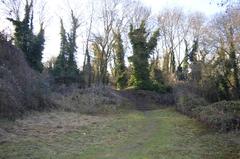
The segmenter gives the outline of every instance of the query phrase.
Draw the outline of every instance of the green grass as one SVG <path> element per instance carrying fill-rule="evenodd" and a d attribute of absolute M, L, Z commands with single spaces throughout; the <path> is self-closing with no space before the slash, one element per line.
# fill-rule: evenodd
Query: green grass
<path fill-rule="evenodd" d="M 0 159 L 25 159 L 29 158 L 34 159 L 240 159 L 240 145 L 234 142 L 240 139 L 239 135 L 233 133 L 221 134 L 211 131 L 198 122 L 178 113 L 172 109 L 161 109 L 163 110 L 151 111 L 146 113 L 136 112 L 116 116 L 110 121 L 83 127 L 77 131 L 57 136 L 58 137 L 41 139 L 37 137 L 23 137 L 12 143 L 5 143 L 0 145 Z"/>

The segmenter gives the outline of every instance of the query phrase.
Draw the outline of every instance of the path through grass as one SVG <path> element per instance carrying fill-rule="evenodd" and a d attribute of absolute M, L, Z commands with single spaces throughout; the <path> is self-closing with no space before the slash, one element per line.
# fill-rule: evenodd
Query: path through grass
<path fill-rule="evenodd" d="M 113 117 L 109 120 L 87 126 L 82 126 L 80 129 L 53 137 L 40 138 L 31 136 L 21 137 L 14 142 L 6 143 L 0 145 L 0 159 L 24 159 L 28 158 L 35 159 L 240 159 L 240 145 L 237 144 L 240 139 L 239 135 L 231 133 L 227 134 L 219 134 L 208 129 L 196 121 L 178 113 L 172 109 L 161 109 L 163 110 L 151 111 L 145 113 L 139 112 L 130 113 Z"/>

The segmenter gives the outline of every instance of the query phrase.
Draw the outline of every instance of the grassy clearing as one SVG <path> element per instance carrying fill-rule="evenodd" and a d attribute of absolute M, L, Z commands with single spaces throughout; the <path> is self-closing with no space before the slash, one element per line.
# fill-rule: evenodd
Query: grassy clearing
<path fill-rule="evenodd" d="M 68 132 L 49 137 L 40 138 L 37 136 L 22 136 L 14 141 L 0 144 L 0 159 L 24 159 L 28 158 L 35 159 L 93 159 L 203 159 L 240 159 L 240 136 L 232 133 L 224 134 L 219 134 L 215 132 L 211 132 L 199 123 L 194 120 L 182 115 L 171 109 L 161 109 L 163 110 L 151 111 L 146 113 L 138 112 L 134 112 L 122 115 L 117 115 L 107 120 L 86 125 L 84 125 L 78 128 Z"/>

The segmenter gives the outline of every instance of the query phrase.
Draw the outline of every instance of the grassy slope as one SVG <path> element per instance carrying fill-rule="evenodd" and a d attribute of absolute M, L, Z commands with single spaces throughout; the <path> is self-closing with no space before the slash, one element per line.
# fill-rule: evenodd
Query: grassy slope
<path fill-rule="evenodd" d="M 236 159 L 240 158 L 240 145 L 237 145 L 234 141 L 239 141 L 240 139 L 239 135 L 233 134 L 218 134 L 214 132 L 210 132 L 199 123 L 191 119 L 176 112 L 172 109 L 163 109 L 144 113 L 136 112 L 117 116 L 110 120 L 95 124 L 81 127 L 81 129 L 54 137 L 41 139 L 38 137 L 22 137 L 13 143 L 5 143 L 0 145 L 0 158 L 4 158 L 9 159 L 14 158 L 23 159 L 27 158 L 52 159 L 109 159 L 199 159 Z"/>

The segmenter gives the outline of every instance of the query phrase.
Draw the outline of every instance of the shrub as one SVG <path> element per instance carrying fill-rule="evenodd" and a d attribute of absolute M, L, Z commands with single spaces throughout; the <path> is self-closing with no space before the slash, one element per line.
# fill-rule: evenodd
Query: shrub
<path fill-rule="evenodd" d="M 161 83 L 157 83 L 153 82 L 152 87 L 148 90 L 154 91 L 160 93 L 167 93 L 172 92 L 172 87 L 165 85 Z"/>
<path fill-rule="evenodd" d="M 239 130 L 240 128 L 240 101 L 222 101 L 215 103 L 209 105 L 207 101 L 206 100 L 195 93 L 194 93 L 197 89 L 188 85 L 177 85 L 179 86 L 175 88 L 175 95 L 177 98 L 177 102 L 176 109 L 181 112 L 189 116 L 196 118 L 207 125 L 212 128 L 217 129 L 220 131 L 224 131 Z"/>
<path fill-rule="evenodd" d="M 199 108 L 198 111 L 200 112 L 198 116 L 199 120 L 200 120 L 208 125 L 213 128 L 218 129 L 221 131 L 239 130 L 240 128 L 240 102 L 238 101 L 222 101 L 203 107 Z"/>
<path fill-rule="evenodd" d="M 127 107 L 131 106 L 130 102 L 124 98 L 119 95 L 118 94 L 118 93 L 110 88 L 106 87 L 99 87 L 84 89 L 79 89 L 66 87 L 64 88 L 63 86 L 62 91 L 57 92 L 53 94 L 52 99 L 59 105 L 62 110 L 66 111 L 81 112 L 79 113 L 96 114 L 115 113 L 126 107 Z M 64 92 L 65 93 L 60 93 L 60 92 Z"/>
<path fill-rule="evenodd" d="M 48 97 L 48 93 L 49 93 L 47 84 L 43 81 L 41 75 L 32 70 L 28 65 L 26 61 L 22 52 L 11 44 L 11 43 L 4 40 L 0 40 L 0 89 L 0 117 L 7 117 L 13 119 L 17 116 L 21 115 L 27 110 L 42 110 L 50 107 L 54 107 L 55 105 Z"/>
<path fill-rule="evenodd" d="M 173 93 L 167 93 L 161 94 L 153 91 L 143 90 L 137 90 L 134 88 L 127 88 L 129 89 L 121 90 L 120 92 L 121 96 L 122 96 L 128 99 L 135 105 L 135 108 L 139 109 L 144 108 L 145 110 L 149 109 L 149 110 L 153 109 L 157 109 L 162 108 L 166 106 L 171 106 L 175 105 L 176 102 Z"/>
<path fill-rule="evenodd" d="M 198 113 L 199 112 L 197 108 L 206 106 L 208 104 L 206 100 L 203 98 L 193 94 L 187 94 L 183 95 L 182 93 L 182 95 L 178 97 L 177 102 L 177 110 L 187 115 L 192 116 L 196 116 Z"/>

